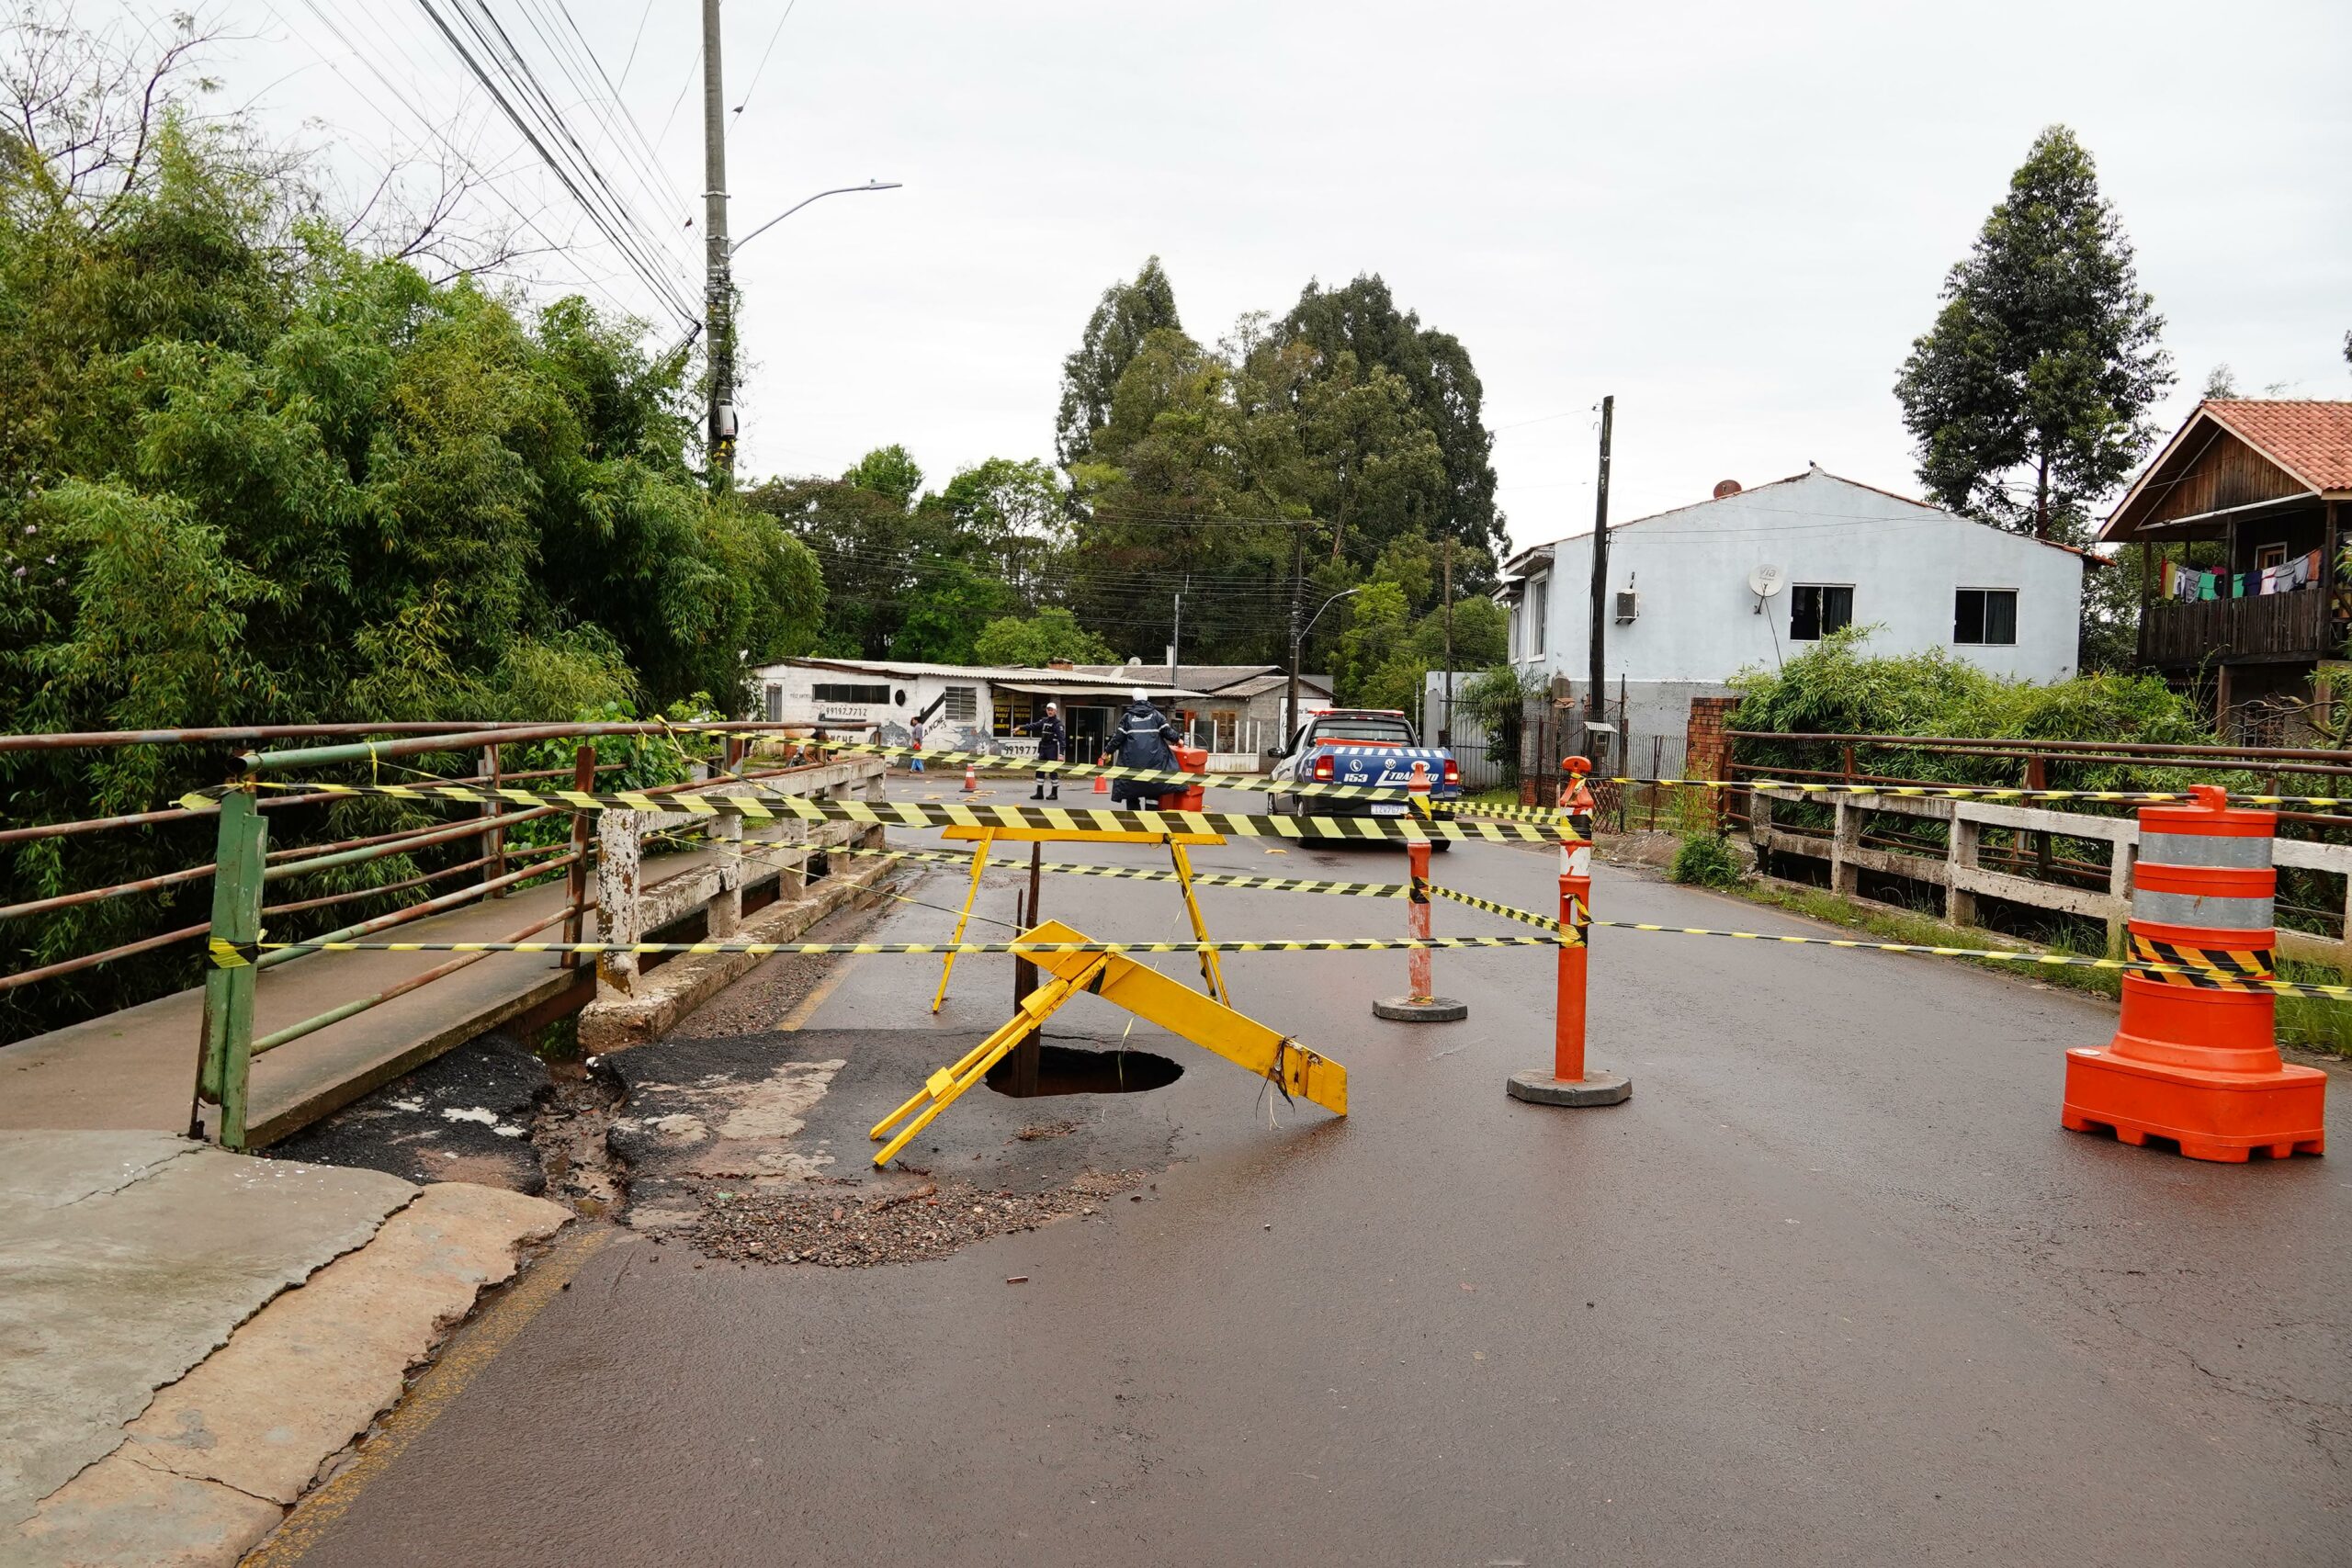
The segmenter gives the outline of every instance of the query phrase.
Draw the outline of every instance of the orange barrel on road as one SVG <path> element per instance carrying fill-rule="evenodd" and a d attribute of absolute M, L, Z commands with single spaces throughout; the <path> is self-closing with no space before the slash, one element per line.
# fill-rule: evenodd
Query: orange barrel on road
<path fill-rule="evenodd" d="M 2235 983 L 2273 975 L 2276 813 L 2230 808 L 2222 789 L 2199 785 L 2190 805 L 2143 807 L 2127 957 L 2136 963 L 2167 964 L 2185 973 L 2124 975 L 2119 1031 L 2108 1046 L 2068 1051 L 2061 1124 L 2071 1130 L 2111 1129 L 2125 1144 L 2143 1145 L 2152 1136 L 2173 1140 L 2185 1156 L 2241 1163 L 2257 1150 L 2277 1157 L 2323 1151 L 2324 1073 L 2282 1062 L 2275 1043 L 2276 994 Z"/>
<path fill-rule="evenodd" d="M 1184 790 L 1159 796 L 1158 804 L 1160 809 L 1196 812 L 1204 811 L 1204 786 L 1195 784 Z M 1178 772 L 1206 773 L 1209 752 L 1204 749 L 1182 745 L 1172 747 Z"/>

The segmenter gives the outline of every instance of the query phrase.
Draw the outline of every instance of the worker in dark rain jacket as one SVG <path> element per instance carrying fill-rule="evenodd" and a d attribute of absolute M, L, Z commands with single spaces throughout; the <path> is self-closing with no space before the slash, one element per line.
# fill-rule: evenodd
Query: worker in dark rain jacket
<path fill-rule="evenodd" d="M 1057 703 L 1048 702 L 1041 718 L 1015 729 L 1016 734 L 1036 736 L 1038 739 L 1037 760 L 1041 764 L 1064 761 L 1068 754 L 1067 731 Z M 1052 799 L 1058 799 L 1058 775 L 1041 767 L 1036 773 L 1036 784 L 1032 799 L 1046 799 L 1050 784 Z"/>
<path fill-rule="evenodd" d="M 1124 710 L 1109 739 L 1116 766 L 1165 773 L 1177 771 L 1172 746 L 1182 739 L 1182 731 L 1153 705 L 1141 687 L 1134 689 L 1130 705 Z M 1170 790 L 1167 784 L 1122 778 L 1114 781 L 1113 793 L 1120 803 L 1135 809 L 1155 807 L 1159 797 Z"/>

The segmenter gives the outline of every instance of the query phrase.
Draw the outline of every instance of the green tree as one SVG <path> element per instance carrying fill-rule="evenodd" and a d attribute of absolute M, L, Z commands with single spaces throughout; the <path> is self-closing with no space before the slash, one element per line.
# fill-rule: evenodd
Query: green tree
<path fill-rule="evenodd" d="M 1375 581 L 1365 586 L 1349 606 L 1351 613 L 1347 629 L 1340 637 L 1335 671 L 1340 702 L 1347 705 L 1416 710 L 1424 667 L 1416 656 L 1403 589 L 1395 582 Z"/>
<path fill-rule="evenodd" d="M 1919 477 L 1938 502 L 2036 537 L 2077 540 L 2086 530 L 2089 505 L 2129 476 L 2156 434 L 2148 412 L 2174 380 L 2169 357 L 2158 344 L 2163 321 L 2137 280 L 2133 252 L 2114 207 L 2099 192 L 2092 158 L 2070 130 L 2057 125 L 2042 131 L 1965 259 L 1948 275 L 1936 324 L 1915 343 L 1894 386 L 1920 457 Z"/>
<path fill-rule="evenodd" d="M 994 666 L 1043 667 L 1057 660 L 1079 663 L 1110 663 L 1116 658 L 1109 644 L 1082 627 L 1069 610 L 1057 606 L 1045 608 L 1031 617 L 1003 617 L 989 622 L 977 639 L 974 651 L 978 662 Z"/>
<path fill-rule="evenodd" d="M 1107 288 L 1088 322 L 1080 346 L 1065 359 L 1056 429 L 1056 457 L 1067 468 L 1087 453 L 1094 432 L 1109 423 L 1114 394 L 1123 375 L 1148 335 L 1159 331 L 1182 331 L 1172 288 L 1156 255 L 1148 258 L 1134 280 Z"/>
<path fill-rule="evenodd" d="M 895 444 L 869 451 L 858 463 L 842 476 L 842 482 L 888 500 L 902 512 L 910 510 L 922 488 L 923 472 L 903 446 Z"/>
<path fill-rule="evenodd" d="M 411 261 L 351 243 L 300 158 L 270 147 L 238 116 L 197 113 L 187 32 L 164 36 L 160 60 L 134 65 L 107 43 L 34 14 L 1 38 L 0 224 L 0 703 L 17 729 L 62 731 L 379 719 L 571 719 L 583 710 L 693 702 L 743 712 L 745 660 L 803 650 L 819 631 L 823 593 L 815 558 L 767 518 L 707 493 L 692 470 L 692 374 L 684 355 L 650 355 L 647 325 L 566 299 L 537 311 L 466 278 L 437 282 Z M 219 757 L 137 747 L 93 767 L 74 753 L 17 753 L 0 767 L 20 820 L 141 811 L 219 776 Z M 207 858 L 201 838 L 161 830 L 21 844 L 1 855 L 12 885 L 54 892 L 133 879 Z M 201 920 L 202 884 L 76 908 L 8 931 L 12 969 Z M 0 1000 L 0 1028 L 143 997 L 193 978 L 196 955 L 170 952 Z M 286 838 L 384 831 L 404 807 L 360 801 L 284 825 Z M 417 874 L 417 860 L 394 855 L 347 870 L 339 892 Z M 382 910 L 356 902 L 328 912 L 339 919 Z"/>
<path fill-rule="evenodd" d="M 1399 310 L 1383 278 L 1374 274 L 1360 276 L 1341 288 L 1326 289 L 1312 281 L 1270 336 L 1278 347 L 1302 343 L 1314 350 L 1319 376 L 1339 377 L 1343 355 L 1352 355 L 1357 378 L 1380 370 L 1401 380 L 1406 400 L 1436 443 L 1442 496 L 1428 524 L 1432 538 L 1452 535 L 1464 547 L 1490 553 L 1504 544 L 1503 519 L 1494 503 L 1497 479 L 1491 463 L 1492 434 L 1483 423 L 1483 387 L 1465 347 L 1454 336 L 1422 325 L 1416 312 Z"/>
<path fill-rule="evenodd" d="M 1457 671 L 1485 670 L 1502 663 L 1508 657 L 1509 613 L 1493 600 L 1478 594 L 1455 600 L 1451 630 L 1453 667 Z M 1414 644 L 1417 656 L 1429 670 L 1444 670 L 1447 631 L 1442 605 L 1423 616 L 1416 627 Z"/>

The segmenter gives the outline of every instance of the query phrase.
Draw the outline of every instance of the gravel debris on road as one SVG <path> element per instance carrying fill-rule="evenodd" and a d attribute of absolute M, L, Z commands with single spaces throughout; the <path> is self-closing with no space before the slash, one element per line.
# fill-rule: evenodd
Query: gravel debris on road
<path fill-rule="evenodd" d="M 998 1235 L 1030 1231 L 1064 1217 L 1100 1215 L 1106 1199 L 1143 1185 L 1153 1173 L 1142 1171 L 1089 1172 L 1064 1188 L 1026 1194 L 988 1190 L 953 1179 L 932 1179 L 917 1190 L 862 1200 L 835 1186 L 783 1193 L 713 1190 L 703 1192 L 702 1219 L 686 1234 L 693 1246 L 706 1256 L 736 1262 L 858 1268 L 942 1258 L 972 1242 Z"/>

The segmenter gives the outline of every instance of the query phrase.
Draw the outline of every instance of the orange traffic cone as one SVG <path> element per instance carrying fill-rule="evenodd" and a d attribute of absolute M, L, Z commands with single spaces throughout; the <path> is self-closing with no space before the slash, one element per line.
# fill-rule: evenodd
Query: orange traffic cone
<path fill-rule="evenodd" d="M 2109 1046 L 2068 1051 L 2061 1121 L 2068 1130 L 2111 1129 L 2121 1142 L 2136 1145 L 2162 1136 L 2190 1158 L 2239 1163 L 2258 1151 L 2277 1158 L 2324 1152 L 2324 1073 L 2282 1061 L 2274 1042 L 2275 993 L 2229 985 L 2232 977 L 2269 976 L 2275 944 L 2272 841 L 2276 814 L 2230 809 L 2222 789 L 2200 785 L 2190 807 L 2142 807 L 2130 937 L 2132 957 L 2182 972 L 2123 976 L 2120 1026 Z"/>
<path fill-rule="evenodd" d="M 1092 793 L 1098 795 L 1106 795 L 1110 793 L 1110 787 L 1108 779 L 1106 775 L 1098 774 L 1095 778 L 1093 783 Z"/>
<path fill-rule="evenodd" d="M 978 788 L 976 765 L 968 761 L 965 771 L 962 793 L 977 793 Z"/>

